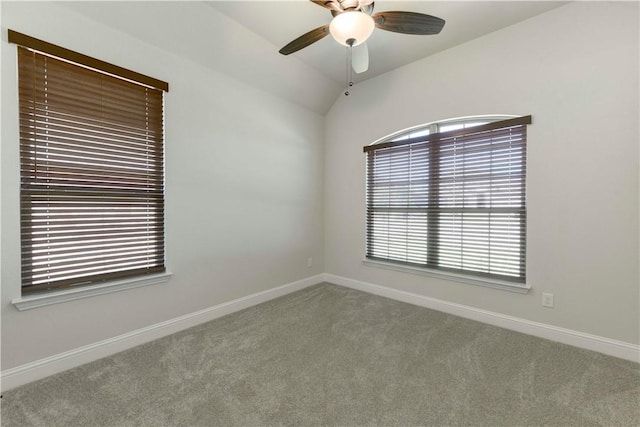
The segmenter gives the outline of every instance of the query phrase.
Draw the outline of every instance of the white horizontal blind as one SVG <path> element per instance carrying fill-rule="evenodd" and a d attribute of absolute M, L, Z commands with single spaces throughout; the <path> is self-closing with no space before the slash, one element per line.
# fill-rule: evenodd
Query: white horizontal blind
<path fill-rule="evenodd" d="M 531 116 L 526 116 L 455 131 L 439 133 L 397 142 L 386 143 L 365 147 L 368 157 L 367 182 L 367 258 L 492 277 L 518 282 L 525 282 L 526 212 L 525 189 L 526 167 L 526 124 L 531 123 Z"/>
<path fill-rule="evenodd" d="M 136 276 L 164 271 L 164 171 L 163 148 L 163 91 L 115 77 L 18 46 L 20 117 L 22 293 L 62 287 L 90 284 L 110 279 Z"/>

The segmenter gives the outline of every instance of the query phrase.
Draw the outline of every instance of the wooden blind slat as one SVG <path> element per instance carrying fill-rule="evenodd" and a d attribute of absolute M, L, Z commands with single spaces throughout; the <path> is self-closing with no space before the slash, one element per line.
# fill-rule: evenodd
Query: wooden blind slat
<path fill-rule="evenodd" d="M 136 276 L 164 271 L 164 167 L 162 91 L 88 69 L 18 46 L 20 115 L 21 202 L 22 285 L 24 293 L 40 291 L 59 287 L 85 285 L 112 279 Z"/>
<path fill-rule="evenodd" d="M 363 149 L 367 154 L 367 258 L 495 278 L 521 283 L 525 281 L 526 215 L 525 197 L 526 181 L 526 125 L 531 123 L 531 115 L 518 118 L 498 121 L 475 127 L 368 146 Z"/>
<path fill-rule="evenodd" d="M 152 267 L 145 266 L 141 267 L 137 266 L 130 267 L 132 268 L 115 271 L 111 271 L 106 273 L 78 276 L 78 275 L 68 278 L 61 279 L 57 277 L 47 283 L 31 285 L 30 292 L 34 292 L 46 290 L 53 288 L 63 288 L 79 284 L 88 284 L 100 282 L 108 280 L 112 280 L 149 274 L 159 273 L 165 271 L 164 266 Z"/>

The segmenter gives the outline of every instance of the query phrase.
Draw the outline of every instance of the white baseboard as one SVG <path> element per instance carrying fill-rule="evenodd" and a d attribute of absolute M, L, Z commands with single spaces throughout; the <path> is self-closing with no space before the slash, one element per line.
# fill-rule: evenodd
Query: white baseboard
<path fill-rule="evenodd" d="M 338 285 L 373 294 L 455 315 L 477 321 L 534 336 L 550 340 L 636 362 L 640 362 L 640 346 L 633 344 L 541 323 L 441 300 L 369 283 L 351 279 L 331 274 L 324 274 L 324 281 Z"/>
<path fill-rule="evenodd" d="M 180 331 L 197 325 L 270 300 L 307 287 L 323 282 L 324 278 L 323 273 L 314 276 L 227 302 L 195 312 L 162 322 L 115 337 L 2 371 L 0 375 L 0 389 L 4 391 L 99 359 Z"/>
<path fill-rule="evenodd" d="M 624 342 L 518 318 L 373 284 L 330 274 L 320 274 L 311 277 L 224 303 L 85 346 L 2 371 L 0 375 L 0 390 L 4 391 L 99 359 L 226 315 L 322 282 L 327 282 L 451 314 L 492 325 L 594 351 L 635 362 L 640 362 L 640 346 Z"/>

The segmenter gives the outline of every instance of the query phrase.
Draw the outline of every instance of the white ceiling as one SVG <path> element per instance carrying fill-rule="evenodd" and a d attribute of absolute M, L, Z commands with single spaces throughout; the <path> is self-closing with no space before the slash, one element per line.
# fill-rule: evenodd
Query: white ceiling
<path fill-rule="evenodd" d="M 360 82 L 478 37 L 524 20 L 559 6 L 567 2 L 540 1 L 421 1 L 376 0 L 374 12 L 394 10 L 418 12 L 443 18 L 447 22 L 439 35 L 423 36 L 401 34 L 375 29 L 368 42 L 370 66 L 367 72 L 354 76 L 354 82 Z M 330 23 L 331 12 L 306 0 L 288 1 L 249 1 L 213 1 L 208 4 L 280 48 L 292 40 L 312 29 Z M 305 63 L 321 72 L 340 85 L 344 85 L 346 74 L 346 49 L 329 36 L 293 54 Z"/>
<path fill-rule="evenodd" d="M 279 49 L 295 38 L 312 29 L 330 22 L 331 13 L 308 0 L 254 1 L 235 0 L 224 1 L 64 1 L 59 4 L 94 21 L 131 35 L 149 44 L 231 77 L 241 82 L 322 115 L 326 114 L 344 89 L 346 69 L 346 50 L 329 36 L 287 57 L 278 53 Z M 560 6 L 567 2 L 525 1 L 406 1 L 380 0 L 375 2 L 375 11 L 401 10 L 425 13 L 439 17 L 447 21 L 440 35 L 420 36 L 393 33 L 376 29 L 368 41 L 370 60 L 369 70 L 353 79 L 357 83 Z M 171 76 L 166 76 L 159 70 L 158 78 L 171 82 Z M 114 46 L 116 54 L 122 49 Z M 117 65 L 127 66 L 126 62 Z"/>

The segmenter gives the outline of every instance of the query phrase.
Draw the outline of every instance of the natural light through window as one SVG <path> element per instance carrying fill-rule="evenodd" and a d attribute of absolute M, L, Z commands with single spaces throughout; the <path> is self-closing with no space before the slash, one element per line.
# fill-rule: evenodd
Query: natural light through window
<path fill-rule="evenodd" d="M 164 142 L 163 113 L 164 91 L 168 90 L 168 84 L 15 32 L 10 32 L 11 41 L 18 43 L 21 165 L 20 169 L 22 292 L 28 293 L 144 276 L 165 272 L 164 247 Z"/>
<path fill-rule="evenodd" d="M 476 118 L 455 120 L 431 124 L 398 134 L 365 148 L 367 155 L 367 229 L 366 258 L 446 271 L 459 272 L 521 283 L 525 283 L 526 217 L 525 183 L 526 173 L 526 125 L 530 120 L 530 116 L 514 118 L 496 116 L 480 120 Z"/>

